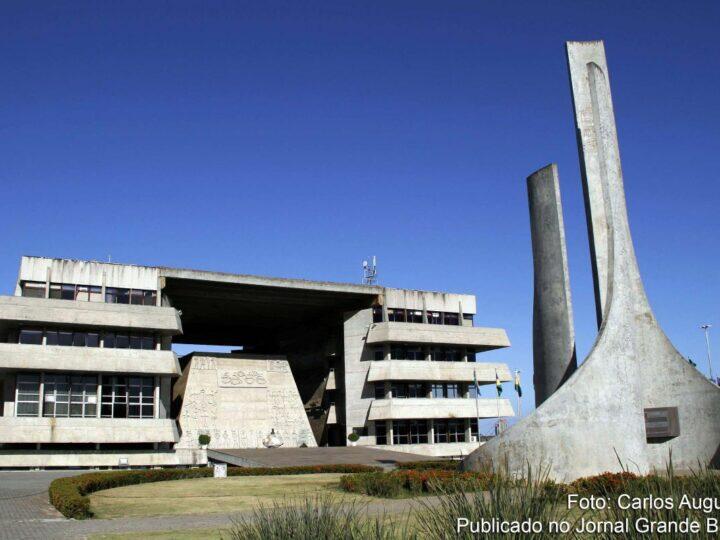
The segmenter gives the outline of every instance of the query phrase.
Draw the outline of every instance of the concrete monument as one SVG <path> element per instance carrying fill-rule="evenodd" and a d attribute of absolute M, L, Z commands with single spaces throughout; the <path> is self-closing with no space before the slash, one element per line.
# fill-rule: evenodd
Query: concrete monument
<path fill-rule="evenodd" d="M 645 473 L 665 467 L 671 453 L 675 468 L 695 468 L 700 464 L 717 464 L 720 454 L 720 389 L 708 380 L 676 351 L 657 323 L 646 296 L 636 260 L 628 222 L 614 115 L 603 42 L 568 42 L 567 50 L 591 244 L 598 317 L 601 329 L 588 356 L 571 377 L 534 412 L 469 456 L 464 463 L 466 468 L 479 468 L 487 465 L 506 466 L 512 471 L 521 472 L 527 463 L 545 463 L 554 479 L 567 480 L 608 471 L 619 471 L 622 463 L 635 472 Z"/>
<path fill-rule="evenodd" d="M 527 179 L 534 267 L 533 341 L 535 405 L 539 405 L 565 382 L 577 367 L 575 352 L 574 332 L 564 227 L 557 164 L 551 164 L 533 173 Z"/>

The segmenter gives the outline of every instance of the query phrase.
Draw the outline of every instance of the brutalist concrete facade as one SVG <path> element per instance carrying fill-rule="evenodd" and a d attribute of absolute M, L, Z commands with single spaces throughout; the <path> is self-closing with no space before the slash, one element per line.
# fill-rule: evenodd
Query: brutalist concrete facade
<path fill-rule="evenodd" d="M 479 446 L 475 417 L 511 416 L 513 411 L 507 399 L 473 398 L 475 377 L 481 385 L 511 380 L 507 365 L 475 362 L 477 353 L 510 345 L 504 330 L 474 327 L 475 300 L 474 296 L 169 268 L 23 256 L 14 296 L 0 297 L 0 467 L 188 465 L 207 461 L 198 439 L 202 433 L 211 436 L 210 449 L 260 447 L 273 429 L 285 447 L 356 444 L 347 437 L 357 433 L 357 444 L 391 446 L 396 450 L 437 455 L 464 455 Z M 201 350 L 178 359 L 172 344 L 192 344 Z M 222 345 L 232 348 L 228 354 L 202 353 L 202 345 Z"/>

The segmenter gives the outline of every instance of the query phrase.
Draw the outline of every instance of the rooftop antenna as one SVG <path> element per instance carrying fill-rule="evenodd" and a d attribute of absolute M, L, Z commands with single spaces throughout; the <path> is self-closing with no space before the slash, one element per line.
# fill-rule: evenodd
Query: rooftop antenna
<path fill-rule="evenodd" d="M 362 283 L 366 285 L 375 285 L 377 278 L 377 265 L 376 256 L 372 256 L 371 263 L 368 262 L 368 260 L 363 260 L 363 276 Z"/>

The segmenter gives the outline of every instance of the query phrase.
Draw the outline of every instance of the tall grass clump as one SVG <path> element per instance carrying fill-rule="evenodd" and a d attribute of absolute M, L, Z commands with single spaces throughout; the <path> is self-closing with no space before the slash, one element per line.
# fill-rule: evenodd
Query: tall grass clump
<path fill-rule="evenodd" d="M 627 539 L 677 539 L 690 537 L 699 539 L 718 538 L 718 534 L 707 532 L 706 521 L 708 517 L 720 518 L 720 511 L 712 506 L 707 508 L 689 506 L 680 503 L 693 501 L 710 500 L 720 501 L 720 477 L 717 473 L 700 466 L 689 474 L 677 475 L 674 469 L 671 457 L 664 475 L 656 474 L 624 479 L 620 488 L 613 494 L 608 491 L 606 495 L 612 502 L 602 516 L 605 520 L 616 521 L 626 520 L 630 525 L 626 531 L 621 533 L 607 533 L 596 535 L 600 539 L 620 538 Z M 661 524 L 680 523 L 685 520 L 700 523 L 701 529 L 698 533 L 689 534 L 673 529 L 666 531 L 656 527 L 646 531 L 650 523 Z M 646 504 L 639 508 L 621 508 L 617 500 L 617 493 L 624 493 L 633 498 L 663 500 L 658 505 Z"/>
<path fill-rule="evenodd" d="M 566 491 L 549 479 L 549 470 L 541 466 L 534 468 L 528 464 L 522 478 L 516 478 L 503 471 L 489 474 L 490 481 L 480 490 L 469 491 L 465 488 L 443 491 L 443 486 L 438 486 L 439 500 L 433 503 L 421 502 L 422 510 L 415 515 L 421 537 L 464 539 L 476 538 L 509 540 L 513 538 L 532 539 L 556 538 L 558 534 L 549 532 L 548 522 L 565 520 L 574 526 L 582 514 L 575 511 L 571 516 L 566 503 Z M 469 526 L 460 528 L 458 518 L 466 518 L 472 524 L 479 524 L 483 521 L 490 522 L 522 523 L 531 520 L 542 524 L 542 531 L 529 531 L 507 532 L 499 531 L 481 532 Z M 572 534 L 566 534 L 570 539 Z"/>
<path fill-rule="evenodd" d="M 416 534 L 410 530 L 407 519 L 402 523 L 384 516 L 368 516 L 366 505 L 328 495 L 307 496 L 298 504 L 297 500 L 289 501 L 275 501 L 269 505 L 259 504 L 250 516 L 234 518 L 232 526 L 228 532 L 230 539 L 235 540 L 362 540 L 369 539 L 382 540 L 417 539 Z"/>

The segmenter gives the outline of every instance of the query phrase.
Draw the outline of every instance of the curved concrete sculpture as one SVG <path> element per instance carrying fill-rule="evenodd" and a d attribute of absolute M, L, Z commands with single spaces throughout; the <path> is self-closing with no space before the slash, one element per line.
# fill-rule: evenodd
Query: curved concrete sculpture
<path fill-rule="evenodd" d="M 465 468 L 478 468 L 490 464 L 508 466 L 511 471 L 520 472 L 526 464 L 543 462 L 554 479 L 567 480 L 622 468 L 617 457 L 630 469 L 644 473 L 665 467 L 671 450 L 674 465 L 678 468 L 697 468 L 698 464 L 717 464 L 720 457 L 720 388 L 710 382 L 677 352 L 660 328 L 649 305 L 640 276 L 629 229 L 613 109 L 603 42 L 569 42 L 567 49 L 585 188 L 600 325 L 599 334 L 587 358 L 565 384 L 531 414 L 466 458 Z"/>
<path fill-rule="evenodd" d="M 574 332 L 564 227 L 557 164 L 550 164 L 527 177 L 534 268 L 533 343 L 535 405 L 539 406 L 567 380 L 577 367 L 575 352 Z"/>

